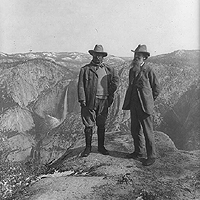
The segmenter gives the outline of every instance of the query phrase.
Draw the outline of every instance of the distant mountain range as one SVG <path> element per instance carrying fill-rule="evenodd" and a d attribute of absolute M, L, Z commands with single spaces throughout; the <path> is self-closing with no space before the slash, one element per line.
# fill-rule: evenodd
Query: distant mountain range
<path fill-rule="evenodd" d="M 87 63 L 91 61 L 92 56 L 89 54 L 74 52 L 60 52 L 56 53 L 48 52 L 34 52 L 30 53 L 22 53 L 10 54 L 0 53 L 0 63 L 17 63 L 26 62 L 27 60 L 36 59 L 42 59 L 49 60 L 56 63 L 69 68 L 70 69 L 75 70 L 73 71 L 79 70 L 80 67 Z M 126 58 L 114 57 L 116 56 L 108 55 L 110 56 L 106 57 L 106 61 L 110 63 L 114 63 L 119 62 L 123 63 Z"/>
<path fill-rule="evenodd" d="M 28 157 L 32 157 L 48 162 L 60 156 L 72 145 L 77 142 L 78 138 L 83 137 L 82 132 L 83 128 L 80 116 L 80 109 L 77 99 L 77 92 L 76 90 L 78 73 L 81 67 L 90 61 L 92 57 L 88 54 L 73 52 L 61 52 L 57 53 L 45 52 L 31 52 L 27 53 L 10 54 L 0 53 L 0 156 L 5 160 L 23 160 Z M 194 50 L 183 50 L 151 57 L 147 60 L 147 64 L 152 66 L 157 74 L 161 85 L 162 90 L 156 102 L 154 117 L 155 125 L 155 129 L 163 132 L 169 135 L 179 149 L 190 150 L 200 149 L 200 80 L 199 76 L 200 62 L 200 51 Z M 115 96 L 115 100 L 109 112 L 107 131 L 111 131 L 118 130 L 128 132 L 130 131 L 130 120 L 128 111 L 122 111 L 121 107 L 123 102 L 125 91 L 127 87 L 129 66 L 132 58 L 126 58 L 110 55 L 105 58 L 105 62 L 117 69 L 120 77 L 120 84 Z"/>

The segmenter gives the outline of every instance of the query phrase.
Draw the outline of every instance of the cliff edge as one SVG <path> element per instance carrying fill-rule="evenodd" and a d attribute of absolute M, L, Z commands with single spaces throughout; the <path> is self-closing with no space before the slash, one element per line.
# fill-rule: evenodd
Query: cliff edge
<path fill-rule="evenodd" d="M 116 132 L 106 133 L 106 147 L 110 152 L 109 157 L 98 153 L 97 148 L 97 138 L 96 133 L 93 137 L 92 152 L 86 159 L 79 156 L 84 147 L 84 140 L 80 140 L 75 146 L 62 157 L 52 164 L 48 174 L 41 175 L 35 183 L 31 184 L 29 188 L 24 193 L 20 198 L 24 200 L 57 200 L 76 199 L 99 200 L 105 199 L 136 200 L 152 199 L 167 200 L 183 200 L 200 199 L 200 151 L 195 151 L 189 152 L 177 150 L 171 139 L 165 134 L 161 132 L 155 132 L 157 155 L 157 159 L 154 165 L 147 167 L 142 166 L 141 161 L 125 158 L 126 154 L 133 151 L 132 141 L 130 133 Z"/>

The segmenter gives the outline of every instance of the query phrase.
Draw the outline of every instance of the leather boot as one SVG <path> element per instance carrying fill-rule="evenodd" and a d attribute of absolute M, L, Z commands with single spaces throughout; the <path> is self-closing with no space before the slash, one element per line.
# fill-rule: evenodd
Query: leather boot
<path fill-rule="evenodd" d="M 98 150 L 101 154 L 105 155 L 109 155 L 108 149 L 107 151 L 104 146 L 105 136 L 105 128 L 102 129 L 98 128 L 97 127 L 98 142 Z"/>
<path fill-rule="evenodd" d="M 92 128 L 85 128 L 85 138 L 86 146 L 84 150 L 81 154 L 81 157 L 86 157 L 90 154 L 91 150 L 92 135 Z"/>

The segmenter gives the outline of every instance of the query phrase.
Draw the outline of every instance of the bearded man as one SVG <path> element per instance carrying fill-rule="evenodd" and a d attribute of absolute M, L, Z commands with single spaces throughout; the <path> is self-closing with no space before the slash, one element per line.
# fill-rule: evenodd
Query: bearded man
<path fill-rule="evenodd" d="M 138 159 L 143 158 L 142 131 L 142 129 L 144 134 L 147 157 L 142 164 L 146 166 L 152 165 L 156 159 L 156 155 L 154 135 L 153 128 L 153 113 L 154 103 L 159 93 L 159 84 L 155 73 L 152 67 L 146 65 L 145 63 L 146 59 L 151 55 L 147 50 L 146 45 L 139 45 L 135 50 L 131 50 L 134 54 L 134 58 L 132 63 L 132 67 L 129 72 L 129 84 L 128 88 L 126 92 L 124 103 L 122 109 L 125 110 L 130 110 L 131 124 L 131 134 L 133 138 L 134 142 L 134 147 L 135 149 L 133 153 L 127 155 L 128 158 Z"/>

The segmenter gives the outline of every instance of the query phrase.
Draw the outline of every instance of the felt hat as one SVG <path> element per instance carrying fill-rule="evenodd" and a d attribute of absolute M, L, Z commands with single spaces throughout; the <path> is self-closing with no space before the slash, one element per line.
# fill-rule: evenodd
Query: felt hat
<path fill-rule="evenodd" d="M 130 50 L 133 52 L 138 53 L 142 53 L 145 54 L 148 58 L 150 55 L 150 54 L 147 50 L 147 49 L 146 45 L 143 45 L 139 44 L 137 48 L 134 50 Z"/>
<path fill-rule="evenodd" d="M 102 54 L 103 57 L 107 56 L 107 52 L 104 52 L 103 50 L 103 46 L 101 45 L 95 45 L 94 50 L 90 50 L 88 51 L 91 55 L 98 54 Z"/>

